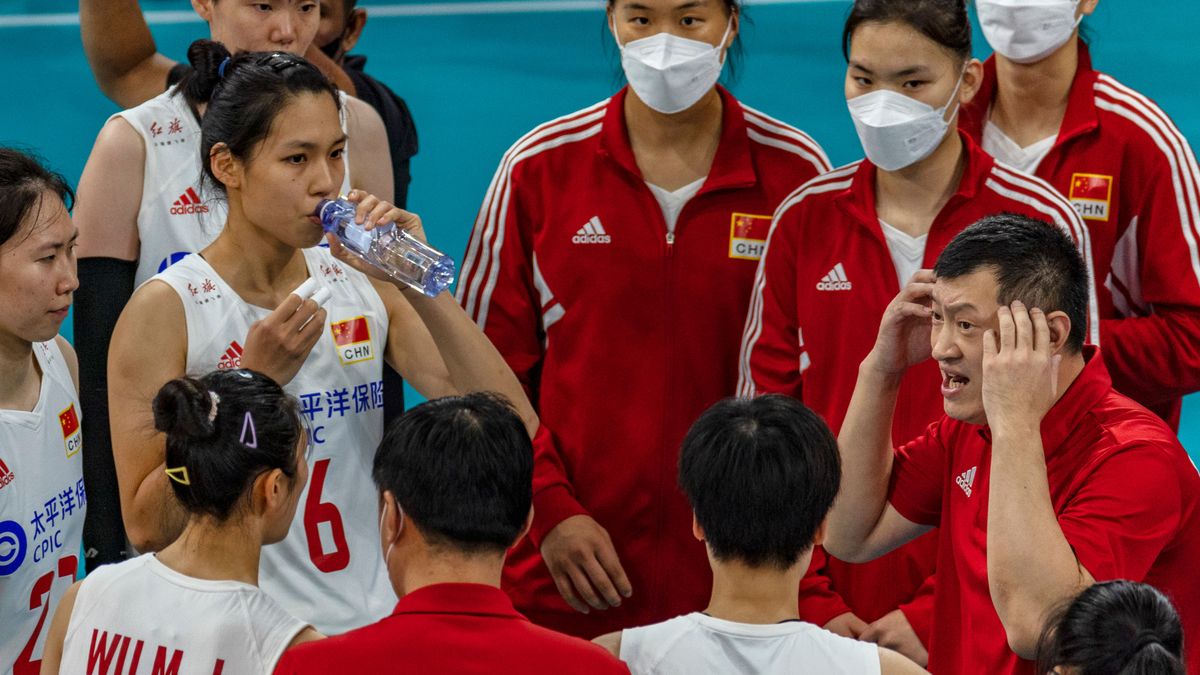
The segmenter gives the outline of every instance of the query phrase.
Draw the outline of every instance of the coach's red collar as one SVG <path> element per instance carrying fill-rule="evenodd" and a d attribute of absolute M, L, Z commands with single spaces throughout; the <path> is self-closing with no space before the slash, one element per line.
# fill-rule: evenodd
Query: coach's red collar
<path fill-rule="evenodd" d="M 393 616 L 405 614 L 442 614 L 488 616 L 526 620 L 514 607 L 508 596 L 499 588 L 483 584 L 465 583 L 442 583 L 423 587 L 409 593 L 399 600 L 393 612 Z"/>

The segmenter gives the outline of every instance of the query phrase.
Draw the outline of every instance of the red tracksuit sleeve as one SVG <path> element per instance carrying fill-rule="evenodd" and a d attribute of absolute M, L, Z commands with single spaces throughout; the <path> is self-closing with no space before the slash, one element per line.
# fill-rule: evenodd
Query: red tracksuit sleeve
<path fill-rule="evenodd" d="M 771 393 L 779 393 L 801 398 L 803 364 L 808 361 L 801 339 L 796 304 L 797 254 L 796 237 L 800 208 L 788 208 L 789 198 L 775 215 L 765 251 L 757 272 L 745 325 L 739 362 L 738 395 L 748 397 Z"/>
<path fill-rule="evenodd" d="M 934 621 L 934 595 L 936 580 L 936 574 L 929 576 L 910 601 L 899 606 L 904 615 L 923 645 L 928 649 L 933 631 Z"/>
<path fill-rule="evenodd" d="M 825 571 L 829 556 L 820 545 L 814 547 L 812 561 L 808 571 L 801 581 L 799 597 L 799 617 L 803 620 L 818 626 L 823 626 L 836 617 L 852 611 L 840 595 L 832 587 L 832 582 Z"/>
<path fill-rule="evenodd" d="M 525 214 L 520 183 L 514 180 L 507 155 L 494 177 L 474 226 L 459 281 L 457 296 L 464 309 L 480 326 L 521 382 L 534 406 L 538 405 L 539 373 L 543 355 L 544 333 L 541 303 L 535 281 L 536 267 L 532 252 L 534 224 Z M 534 439 L 534 522 L 529 535 L 538 548 L 545 535 L 566 517 L 587 513 L 575 498 L 552 432 L 543 423 Z"/>
<path fill-rule="evenodd" d="M 1130 225 L 1114 250 L 1111 284 L 1120 311 L 1131 318 L 1109 319 L 1101 322 L 1102 353 L 1116 389 L 1145 404 L 1161 403 L 1200 390 L 1200 176 L 1192 150 L 1172 126 L 1175 138 L 1169 145 L 1170 155 L 1156 147 L 1148 149 L 1138 158 L 1142 165 L 1134 176 L 1123 177 L 1129 183 L 1136 181 L 1138 192 L 1131 201 L 1136 205 L 1130 216 Z M 1121 309 L 1122 301 L 1133 306 Z"/>

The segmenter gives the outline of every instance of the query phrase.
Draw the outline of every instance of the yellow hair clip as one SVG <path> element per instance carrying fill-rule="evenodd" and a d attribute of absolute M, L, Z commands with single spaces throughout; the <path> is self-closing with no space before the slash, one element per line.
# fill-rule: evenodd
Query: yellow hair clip
<path fill-rule="evenodd" d="M 182 485 L 190 485 L 190 480 L 187 468 L 185 467 L 178 467 L 165 469 L 165 472 L 170 479 Z"/>

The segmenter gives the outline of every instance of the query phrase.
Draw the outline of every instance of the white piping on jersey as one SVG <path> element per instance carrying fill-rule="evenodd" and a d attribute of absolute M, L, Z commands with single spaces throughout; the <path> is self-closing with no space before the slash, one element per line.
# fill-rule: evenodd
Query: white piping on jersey
<path fill-rule="evenodd" d="M 1077 247 L 1084 259 L 1088 278 L 1089 312 L 1088 323 L 1088 336 L 1092 344 L 1099 344 L 1099 313 L 1094 268 L 1089 231 L 1078 215 L 1062 195 L 1040 179 L 1025 174 L 1019 175 L 1007 170 L 1000 164 L 996 164 L 984 185 L 1001 195 L 1017 202 L 1022 203 L 1045 215 L 1075 240 Z"/>
<path fill-rule="evenodd" d="M 1140 277 L 1138 273 L 1139 268 L 1137 239 L 1140 216 L 1135 215 L 1131 218 L 1129 226 L 1115 244 L 1108 278 L 1104 284 L 1110 290 L 1115 308 L 1123 317 L 1144 316 L 1150 313 L 1143 296 Z"/>
<path fill-rule="evenodd" d="M 790 208 L 809 196 L 849 188 L 853 183 L 853 178 L 862 160 L 817 177 L 800 187 L 781 203 L 775 212 L 756 274 L 739 357 L 739 380 L 737 388 L 738 396 L 750 398 L 756 395 L 754 383 L 750 367 L 751 355 L 755 344 L 761 335 L 765 285 L 765 266 L 772 241 L 781 218 Z M 806 352 L 800 356 L 801 373 L 810 365 Z M 800 346 L 804 343 L 798 331 Z"/>
<path fill-rule="evenodd" d="M 554 134 L 590 124 L 604 118 L 609 98 L 590 107 L 539 126 L 518 140 L 505 154 L 492 180 L 477 219 L 458 288 L 458 300 L 481 327 L 485 326 L 491 293 L 498 275 L 500 246 L 503 242 L 508 202 L 511 189 L 511 172 L 519 161 L 545 150 L 594 135 L 600 131 L 600 124 L 575 135 L 558 137 L 539 145 L 534 144 Z M 482 295 L 478 291 L 489 265 L 492 269 Z M 485 241 L 493 242 L 490 249 L 485 245 Z M 498 259 L 495 263 L 491 263 L 492 258 Z"/>
<path fill-rule="evenodd" d="M 560 303 L 554 301 L 554 294 L 546 282 L 538 264 L 536 253 L 532 253 L 532 259 L 533 281 L 538 292 L 541 307 L 542 327 L 544 336 L 543 349 L 548 345 L 548 332 L 550 327 L 565 315 L 565 310 Z"/>
<path fill-rule="evenodd" d="M 1192 266 L 1197 282 L 1200 283 L 1200 253 L 1197 246 L 1197 228 L 1200 224 L 1200 212 L 1198 208 L 1197 166 L 1195 157 L 1189 145 L 1169 118 L 1151 102 L 1107 76 L 1101 75 L 1095 88 L 1096 93 L 1112 97 L 1112 101 L 1096 96 L 1095 105 L 1099 108 L 1125 118 L 1143 130 L 1165 156 L 1170 167 L 1182 232 L 1188 247 Z"/>
<path fill-rule="evenodd" d="M 744 112 L 744 119 L 748 124 L 758 126 L 763 130 L 795 141 L 803 151 L 795 153 L 809 160 L 820 175 L 829 172 L 832 167 L 827 155 L 821 147 L 812 137 L 798 129 L 747 106 L 739 102 Z"/>
<path fill-rule="evenodd" d="M 750 139 L 761 144 L 780 149 L 797 155 L 811 163 L 818 172 L 823 172 L 828 171 L 828 165 L 822 163 L 822 159 L 806 151 L 802 146 L 783 140 L 765 135 L 759 132 L 752 127 L 747 126 L 747 134 Z"/>

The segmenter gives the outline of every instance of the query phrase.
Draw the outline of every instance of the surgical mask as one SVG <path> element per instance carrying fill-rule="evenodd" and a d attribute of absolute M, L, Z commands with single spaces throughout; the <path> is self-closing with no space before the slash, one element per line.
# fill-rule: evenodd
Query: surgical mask
<path fill-rule="evenodd" d="M 621 55 L 622 66 L 630 85 L 639 98 L 651 108 L 663 114 L 674 114 L 692 107 L 717 83 L 723 66 L 722 48 L 732 28 L 732 15 L 718 47 L 704 42 L 680 37 L 664 32 L 623 45 L 617 40 Z M 613 33 L 617 35 L 614 22 Z"/>
<path fill-rule="evenodd" d="M 882 89 L 850 99 L 847 104 L 867 158 L 880 169 L 894 171 L 908 167 L 928 157 L 944 139 L 949 125 L 946 112 L 953 101 L 957 113 L 957 95 L 963 79 L 962 74 L 948 102 L 939 109 L 895 91 Z"/>
<path fill-rule="evenodd" d="M 1013 62 L 1024 64 L 1040 61 L 1053 53 L 1067 43 L 1082 20 L 1082 15 L 1077 17 L 1078 0 L 976 0 L 976 6 L 984 36 L 995 51 Z"/>

